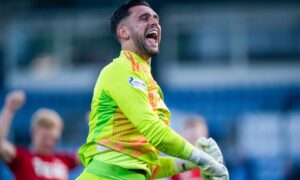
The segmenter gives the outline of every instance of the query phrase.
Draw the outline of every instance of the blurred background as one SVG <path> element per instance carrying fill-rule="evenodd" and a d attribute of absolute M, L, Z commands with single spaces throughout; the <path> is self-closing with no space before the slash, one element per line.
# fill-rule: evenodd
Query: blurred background
<path fill-rule="evenodd" d="M 207 122 L 210 134 L 219 143 L 224 155 L 232 180 L 241 180 L 300 179 L 300 16 L 300 1 L 260 0 L 204 0 L 200 1 L 148 0 L 160 16 L 162 28 L 162 36 L 161 53 L 151 62 L 154 76 L 162 88 L 166 102 L 173 113 L 171 126 L 179 133 L 186 118 L 195 114 L 203 116 Z M 119 55 L 120 47 L 110 34 L 109 19 L 114 8 L 124 1 L 118 0 L 0 0 L 0 105 L 3 105 L 6 93 L 14 89 L 24 89 L 27 95 L 27 103 L 17 114 L 10 133 L 10 139 L 17 144 L 30 145 L 30 121 L 32 113 L 39 107 L 52 108 L 59 112 L 64 119 L 65 125 L 63 136 L 58 148 L 67 151 L 75 150 L 84 143 L 88 130 L 86 122 L 86 114 L 89 110 L 94 84 L 101 69 Z M 0 179 L 12 179 L 11 175 L 7 168 L 0 162 Z M 74 179 L 82 169 L 80 168 L 72 172 L 70 179 Z"/>

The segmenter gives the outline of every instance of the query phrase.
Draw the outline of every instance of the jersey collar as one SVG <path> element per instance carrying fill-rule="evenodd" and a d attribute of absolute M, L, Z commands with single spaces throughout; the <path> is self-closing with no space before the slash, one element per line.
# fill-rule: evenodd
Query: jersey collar
<path fill-rule="evenodd" d="M 120 54 L 120 56 L 122 56 L 130 60 L 132 60 L 131 58 L 133 58 L 133 60 L 138 61 L 140 63 L 144 65 L 149 69 L 151 69 L 151 66 L 143 59 L 138 55 L 130 51 L 126 50 L 122 50 Z"/>

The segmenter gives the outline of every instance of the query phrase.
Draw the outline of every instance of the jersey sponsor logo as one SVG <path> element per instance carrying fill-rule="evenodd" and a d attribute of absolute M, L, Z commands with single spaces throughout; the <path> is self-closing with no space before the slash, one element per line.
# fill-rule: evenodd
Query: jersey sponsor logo
<path fill-rule="evenodd" d="M 50 179 L 67 179 L 68 177 L 68 170 L 66 166 L 59 160 L 55 160 L 54 162 L 47 162 L 37 157 L 33 157 L 32 161 L 34 168 L 35 174 L 39 177 Z"/>
<path fill-rule="evenodd" d="M 147 87 L 145 83 L 145 82 L 140 79 L 132 77 L 129 77 L 128 81 L 130 85 L 134 87 L 135 88 L 140 89 L 142 91 L 147 92 Z"/>

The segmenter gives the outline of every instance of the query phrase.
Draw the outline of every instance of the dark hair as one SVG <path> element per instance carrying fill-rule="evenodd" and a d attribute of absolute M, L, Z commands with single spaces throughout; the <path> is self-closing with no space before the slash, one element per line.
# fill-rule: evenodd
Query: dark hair
<path fill-rule="evenodd" d="M 140 5 L 142 5 L 150 7 L 150 6 L 146 1 L 140 0 L 130 0 L 125 3 L 124 3 L 118 7 L 117 8 L 112 15 L 110 20 L 110 24 L 111 32 L 116 39 L 118 39 L 116 31 L 118 26 L 121 21 L 122 20 L 130 15 L 129 9 L 132 7 Z"/>

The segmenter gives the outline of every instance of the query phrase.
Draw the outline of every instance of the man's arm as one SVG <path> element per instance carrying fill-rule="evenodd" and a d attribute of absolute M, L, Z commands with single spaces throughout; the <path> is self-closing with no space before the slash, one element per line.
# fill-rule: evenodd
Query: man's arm
<path fill-rule="evenodd" d="M 16 154 L 16 150 L 14 145 L 7 140 L 7 136 L 11 125 L 11 122 L 14 116 L 16 111 L 22 106 L 25 100 L 25 95 L 23 91 L 16 91 L 9 93 L 6 97 L 5 103 L 1 112 L 0 117 L 0 158 L 4 160 L 6 163 L 10 163 L 14 158 Z"/>
<path fill-rule="evenodd" d="M 187 171 L 200 168 L 195 164 L 188 161 L 176 158 L 170 157 L 159 157 L 161 166 L 158 172 L 155 177 L 156 178 L 163 178 L 168 177 Z M 224 164 L 223 157 L 222 153 L 216 142 L 211 138 L 208 139 L 204 137 L 200 138 L 196 141 L 196 147 L 211 155 L 214 159 L 218 161 L 219 163 Z M 202 179 L 209 180 L 217 179 L 217 178 L 206 176 L 205 173 L 201 173 Z M 225 178 L 220 178 L 223 179 Z"/>
<path fill-rule="evenodd" d="M 100 81 L 103 86 L 105 91 L 111 96 L 121 110 L 137 129 L 147 140 L 150 144 L 159 150 L 169 155 L 190 161 L 200 166 L 201 169 L 214 176 L 220 176 L 224 175 L 224 171 L 226 168 L 221 164 L 216 161 L 209 155 L 200 149 L 196 148 L 179 135 L 168 126 L 160 120 L 153 110 L 149 101 L 147 89 L 145 89 L 146 85 L 138 75 L 128 72 L 125 68 L 113 69 L 104 70 L 101 81 Z M 131 81 L 134 77 L 134 82 Z"/>

